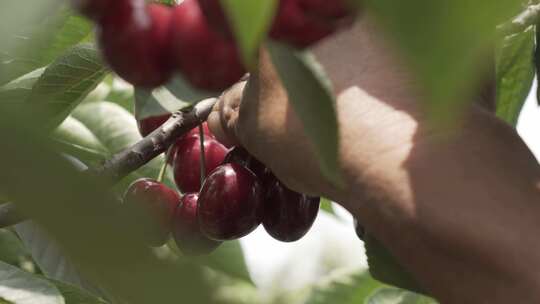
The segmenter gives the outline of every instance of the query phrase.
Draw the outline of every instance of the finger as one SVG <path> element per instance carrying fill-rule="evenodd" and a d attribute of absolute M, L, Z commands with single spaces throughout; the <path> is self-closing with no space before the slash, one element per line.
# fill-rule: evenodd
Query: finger
<path fill-rule="evenodd" d="M 217 139 L 227 147 L 231 147 L 240 144 L 234 131 L 238 120 L 238 110 L 240 105 L 243 89 L 246 82 L 240 82 L 229 89 L 220 96 L 217 102 L 207 120 L 210 129 Z"/>

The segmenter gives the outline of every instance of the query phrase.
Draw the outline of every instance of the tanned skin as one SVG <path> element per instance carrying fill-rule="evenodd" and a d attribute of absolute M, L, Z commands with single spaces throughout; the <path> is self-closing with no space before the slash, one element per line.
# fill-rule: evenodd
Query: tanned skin
<path fill-rule="evenodd" d="M 430 294 L 443 303 L 540 303 L 540 208 L 540 168 L 537 161 L 515 131 L 484 108 L 474 105 L 465 110 L 462 121 L 454 132 L 443 132 L 428 122 L 422 110 L 414 79 L 398 53 L 368 15 L 350 29 L 324 41 L 314 48 L 313 52 L 330 77 L 337 97 L 336 105 L 340 130 L 339 163 L 345 182 L 345 188 L 336 188 L 321 175 L 312 146 L 288 100 L 287 95 L 266 53 L 262 51 L 258 70 L 253 72 L 247 82 L 239 83 L 223 95 L 209 118 L 210 128 L 222 140 L 243 146 L 272 169 L 278 177 L 294 190 L 327 197 L 341 204 L 359 219 L 369 233 L 382 242 Z"/>

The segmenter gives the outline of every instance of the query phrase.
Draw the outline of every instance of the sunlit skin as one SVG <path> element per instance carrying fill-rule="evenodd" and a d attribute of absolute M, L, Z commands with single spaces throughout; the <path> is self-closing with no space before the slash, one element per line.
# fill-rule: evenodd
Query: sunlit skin
<path fill-rule="evenodd" d="M 115 73 L 133 85 L 152 88 L 163 84 L 172 76 L 173 68 L 167 56 L 171 41 L 169 34 L 172 14 L 168 7 L 157 4 L 144 5 L 138 1 L 125 1 L 121 0 L 120 3 L 127 2 L 124 6 L 100 19 L 99 24 L 98 39 L 104 57 Z M 115 7 L 119 5 L 111 5 Z"/>
<path fill-rule="evenodd" d="M 415 80 L 398 51 L 388 40 L 370 16 L 365 16 L 351 28 L 323 41 L 313 48 L 313 53 L 325 69 L 333 83 L 340 129 L 339 166 L 345 182 L 343 189 L 337 188 L 322 176 L 313 149 L 266 54 L 262 51 L 258 70 L 253 71 L 248 83 L 236 85 L 222 97 L 209 118 L 209 126 L 219 139 L 241 145 L 265 164 L 291 189 L 312 195 L 329 197 L 349 210 L 365 227 L 369 234 L 378 239 L 418 281 L 422 287 L 442 303 L 514 303 L 540 303 L 540 274 L 530 266 L 540 264 L 540 203 L 540 166 L 514 129 L 475 105 L 466 108 L 461 122 L 453 134 L 441 134 L 441 130 L 432 128 L 422 110 Z M 236 111 L 223 116 L 223 108 Z"/>
<path fill-rule="evenodd" d="M 174 158 L 174 162 L 173 169 L 175 182 L 179 190 L 185 193 L 194 192 L 198 192 L 201 187 L 200 175 L 201 155 L 201 147 L 199 137 L 190 136 L 182 139 L 175 145 L 176 151 Z M 214 139 L 210 138 L 205 138 L 204 142 L 205 168 L 205 175 L 209 174 L 222 163 L 227 153 L 227 148 Z"/>
<path fill-rule="evenodd" d="M 263 214 L 263 190 L 258 179 L 251 171 L 236 163 L 222 165 L 217 168 L 205 181 L 199 197 L 199 219 L 202 231 L 210 238 L 216 240 L 231 240 L 240 238 L 247 235 L 258 227 L 261 222 Z"/>
<path fill-rule="evenodd" d="M 180 201 L 180 197 L 178 193 L 159 182 L 149 179 L 139 179 L 131 184 L 128 188 L 123 199 L 125 207 L 131 210 L 134 220 L 140 228 L 142 227 L 143 238 L 150 246 L 161 246 L 166 242 L 170 234 L 173 214 Z"/>
<path fill-rule="evenodd" d="M 187 255 L 199 255 L 208 254 L 215 250 L 222 242 L 211 240 L 202 233 L 198 219 L 198 193 L 189 193 L 184 195 L 174 213 L 172 230 L 174 239 L 181 252 Z"/>

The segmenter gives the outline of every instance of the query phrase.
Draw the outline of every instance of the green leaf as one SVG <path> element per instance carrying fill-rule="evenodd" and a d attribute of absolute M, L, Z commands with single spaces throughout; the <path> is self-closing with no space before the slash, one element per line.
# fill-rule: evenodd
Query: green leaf
<path fill-rule="evenodd" d="M 23 243 L 44 275 L 48 278 L 72 284 L 93 292 L 98 293 L 96 287 L 83 278 L 77 269 L 59 247 L 57 243 L 49 236 L 38 225 L 31 221 L 26 221 L 15 226 L 15 230 Z"/>
<path fill-rule="evenodd" d="M 497 116 L 506 121 L 511 125 L 516 126 L 519 115 L 532 86 L 535 73 L 534 60 L 535 36 L 535 29 L 532 25 L 524 32 L 503 38 L 497 46 L 496 51 L 497 75 Z"/>
<path fill-rule="evenodd" d="M 0 262 L 0 298 L 4 299 L 15 304 L 33 304 L 37 303 L 44 304 L 65 304 L 63 297 L 55 286 L 46 280 L 35 275 L 21 270 L 6 263 Z"/>
<path fill-rule="evenodd" d="M 34 86 L 27 100 L 28 105 L 32 110 L 37 112 L 37 117 L 43 117 L 49 127 L 55 127 L 60 124 L 79 103 L 102 81 L 108 71 L 100 59 L 99 53 L 94 46 L 87 44 L 81 44 L 70 49 L 49 66 L 46 69 Z"/>
<path fill-rule="evenodd" d="M 174 112 L 189 105 L 189 104 L 179 99 L 174 95 L 165 87 L 161 87 L 150 91 L 151 90 L 140 88 L 135 88 L 135 115 L 137 120 L 141 120 L 145 118 L 162 115 Z"/>
<path fill-rule="evenodd" d="M 71 146 L 74 150 L 85 154 L 76 156 L 83 156 L 82 161 L 88 160 L 92 163 L 97 160 L 102 160 L 110 155 L 110 151 L 106 148 L 91 130 L 81 122 L 72 116 L 68 116 L 60 126 L 53 132 L 52 137 L 57 141 L 63 144 L 64 147 Z M 86 159 L 85 155 L 90 157 L 90 159 Z M 64 151 L 69 154 L 70 151 Z"/>
<path fill-rule="evenodd" d="M 27 18 L 31 19 L 8 32 L 0 31 L 6 41 L 0 44 L 0 85 L 15 78 L 48 64 L 70 47 L 80 42 L 91 33 L 92 24 L 84 18 L 74 15 L 68 9 L 59 9 L 59 5 L 49 3 L 48 7 L 42 7 L 40 12 L 28 17 L 29 8 L 22 4 L 17 4 L 18 0 L 6 0 L 8 3 L 3 3 L 0 11 L 16 14 L 17 9 L 27 8 L 23 14 L 18 16 L 23 20 Z M 20 20 L 11 20 L 10 25 L 17 24 Z M 41 4 L 31 4 L 35 7 L 40 7 Z M 43 0 L 44 5 L 48 3 Z"/>
<path fill-rule="evenodd" d="M 66 304 L 107 304 L 104 300 L 93 295 L 72 285 L 63 282 L 57 281 L 52 281 L 61 293 L 64 298 Z"/>
<path fill-rule="evenodd" d="M 425 105 L 432 121 L 442 125 L 452 122 L 452 118 L 464 107 L 466 102 L 471 101 L 481 72 L 486 65 L 486 53 L 491 45 L 496 25 L 508 19 L 517 12 L 520 6 L 520 1 L 512 0 L 479 0 L 475 1 L 465 0 L 440 1 L 426 0 L 395 1 L 391 0 L 369 0 L 364 3 L 371 11 L 402 50 L 405 58 L 413 69 L 420 83 L 420 89 L 425 96 Z"/>
<path fill-rule="evenodd" d="M 335 214 L 335 212 L 332 206 L 333 203 L 329 200 L 325 198 L 321 198 L 320 205 L 320 209 L 330 214 Z"/>
<path fill-rule="evenodd" d="M 172 94 L 179 100 L 186 103 L 196 103 L 204 99 L 211 97 L 216 97 L 215 92 L 211 92 L 198 89 L 193 87 L 180 76 L 178 76 L 173 78 L 170 82 L 165 85 L 168 91 Z"/>
<path fill-rule="evenodd" d="M 170 240 L 168 243 L 169 248 L 184 259 L 201 264 L 202 265 L 207 266 L 232 278 L 240 279 L 251 284 L 254 284 L 247 268 L 242 249 L 238 241 L 231 241 L 225 242 L 212 253 L 210 255 L 197 257 L 189 257 L 183 256 L 181 252 L 176 245 L 174 241 Z"/>
<path fill-rule="evenodd" d="M 222 0 L 221 2 L 232 27 L 245 65 L 253 68 L 257 60 L 258 51 L 261 43 L 266 36 L 272 24 L 277 7 L 278 1 L 274 0 L 261 0 L 257 1 L 247 0 Z"/>
<path fill-rule="evenodd" d="M 365 304 L 436 304 L 437 302 L 430 298 L 417 294 L 403 290 L 394 288 L 384 288 L 377 291 Z"/>
<path fill-rule="evenodd" d="M 23 245 L 20 240 L 15 234 L 15 233 L 8 229 L 0 229 L 0 261 L 21 268 L 23 267 L 27 270 L 32 270 L 31 268 L 34 266 L 30 258 L 26 249 Z"/>
<path fill-rule="evenodd" d="M 299 51 L 279 43 L 269 42 L 268 49 L 272 60 L 282 81 L 294 110 L 303 124 L 306 132 L 314 145 L 320 164 L 322 173 L 331 181 L 338 186 L 342 184 L 342 178 L 337 164 L 338 150 L 338 127 L 334 96 L 329 82 L 323 75 L 322 67 L 318 65 L 309 53 Z"/>
<path fill-rule="evenodd" d="M 86 127 L 106 150 L 111 155 L 130 147 L 141 139 L 135 119 L 133 115 L 119 105 L 108 102 L 92 102 L 94 103 L 82 104 L 73 111 L 72 116 Z M 119 192 L 123 192 L 123 188 L 136 179 L 142 177 L 157 178 L 162 165 L 164 161 L 164 157 L 160 156 L 147 164 L 126 178 L 122 182 L 118 187 Z M 169 172 L 164 181 L 167 185 L 174 187 L 174 183 Z M 85 136 L 84 133 L 77 133 L 72 135 L 80 137 Z"/>
<path fill-rule="evenodd" d="M 366 254 L 368 259 L 369 271 L 374 278 L 384 283 L 417 292 L 422 292 L 422 288 L 418 284 L 414 278 L 404 269 L 384 246 L 377 240 L 370 235 L 366 233 L 364 239 Z"/>
<path fill-rule="evenodd" d="M 321 282 L 313 289 L 308 299 L 305 303 L 308 304 L 324 304 L 328 303 L 337 304 L 350 304 L 365 303 L 370 296 L 377 290 L 383 287 L 384 285 L 370 277 L 368 273 L 363 272 L 349 274 L 337 273 L 332 275 Z"/>
<path fill-rule="evenodd" d="M 14 111 L 16 107 L 23 107 L 26 99 L 30 94 L 34 85 L 39 79 L 45 71 L 45 68 L 39 68 L 12 81 L 0 87 L 0 102 L 6 104 L 11 104 Z"/>

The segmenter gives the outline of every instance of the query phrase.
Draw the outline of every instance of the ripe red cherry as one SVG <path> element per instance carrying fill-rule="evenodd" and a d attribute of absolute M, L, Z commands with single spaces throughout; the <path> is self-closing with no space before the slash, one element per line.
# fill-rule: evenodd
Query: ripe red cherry
<path fill-rule="evenodd" d="M 224 163 L 236 163 L 241 165 L 247 168 L 253 172 L 260 180 L 264 179 L 268 171 L 265 165 L 263 164 L 250 154 L 246 149 L 242 147 L 236 146 L 231 149 L 227 154 L 223 162 Z"/>
<path fill-rule="evenodd" d="M 134 222 L 141 228 L 144 238 L 150 246 L 160 246 L 165 243 L 171 231 L 172 218 L 175 210 L 180 200 L 178 193 L 159 182 L 149 179 L 139 179 L 131 184 L 128 188 L 123 199 L 126 208 L 132 212 Z"/>
<path fill-rule="evenodd" d="M 185 255 L 197 255 L 208 254 L 217 248 L 222 243 L 220 242 L 208 239 L 201 231 L 198 219 L 198 211 L 199 207 L 198 200 L 198 194 L 194 193 L 190 193 L 183 196 L 174 214 L 173 223 L 173 236 L 178 247 Z"/>
<path fill-rule="evenodd" d="M 198 137 L 190 137 L 181 139 L 176 145 L 176 153 L 174 157 L 174 163 L 173 167 L 174 177 L 177 187 L 184 193 L 193 192 L 197 192 L 201 189 L 200 174 L 200 164 L 201 160 L 200 155 L 200 142 Z M 222 163 L 228 150 L 224 146 L 214 139 L 209 139 L 204 140 L 205 156 L 205 160 L 206 176 Z"/>
<path fill-rule="evenodd" d="M 275 39 L 299 48 L 304 48 L 310 46 L 333 33 L 339 27 L 335 20 L 329 20 L 311 13 L 301 6 L 299 0 L 281 0 L 275 17 L 273 26 L 270 32 L 270 36 Z"/>
<path fill-rule="evenodd" d="M 199 128 L 197 127 L 196 127 L 192 129 L 179 140 L 171 147 L 170 156 L 168 160 L 168 163 L 172 165 L 174 164 L 175 154 L 176 156 L 177 147 L 182 140 L 182 139 L 186 138 L 191 137 L 199 138 L 200 136 Z M 205 137 L 205 141 L 207 139 L 215 139 L 215 137 L 209 128 L 207 122 L 202 123 L 203 128 L 203 132 Z"/>
<path fill-rule="evenodd" d="M 263 225 L 268 233 L 276 239 L 285 242 L 293 242 L 302 238 L 309 230 L 313 224 L 318 214 L 320 202 L 320 198 L 310 197 L 306 195 L 295 192 L 289 189 L 278 180 L 274 178 L 274 181 L 267 186 L 265 200 L 265 209 L 263 221 Z"/>
<path fill-rule="evenodd" d="M 262 188 L 256 176 L 249 170 L 238 164 L 233 163 L 223 165 L 215 169 L 207 178 L 200 193 L 199 202 L 199 220 L 203 233 L 208 237 L 215 240 L 232 240 L 245 236 L 254 230 L 261 222 L 264 209 Z"/>
<path fill-rule="evenodd" d="M 156 87 L 165 83 L 172 74 L 172 68 L 167 55 L 170 43 L 169 28 L 171 17 L 171 11 L 167 6 L 156 4 L 150 4 L 146 6 L 137 5 L 140 1 L 131 1 L 132 5 L 117 14 L 109 14 L 100 20 L 99 40 L 104 57 L 113 70 L 121 77 L 133 85 L 145 87 Z"/>
<path fill-rule="evenodd" d="M 157 116 L 148 117 L 138 121 L 138 126 L 140 134 L 144 137 L 145 137 L 151 133 L 162 125 L 170 118 L 171 114 L 170 113 Z"/>
<path fill-rule="evenodd" d="M 365 235 L 366 233 L 364 228 L 356 218 L 354 219 L 355 231 L 357 235 L 360 240 L 364 240 Z"/>
<path fill-rule="evenodd" d="M 171 28 L 172 52 L 172 61 L 174 65 L 192 85 L 198 88 L 213 91 L 222 91 L 236 82 L 245 74 L 245 70 L 240 60 L 236 45 L 213 30 L 209 25 L 199 6 L 197 0 L 185 0 L 174 9 Z"/>
<path fill-rule="evenodd" d="M 212 29 L 222 34 L 227 38 L 231 39 L 233 36 L 230 27 L 229 23 L 219 0 L 198 0 L 201 9 L 205 15 L 208 22 L 212 27 Z"/>

